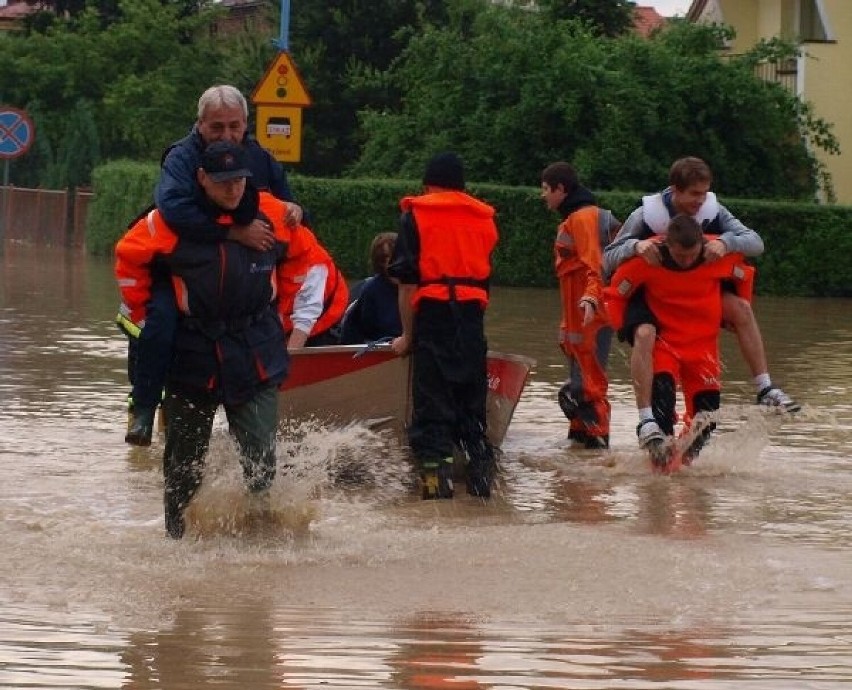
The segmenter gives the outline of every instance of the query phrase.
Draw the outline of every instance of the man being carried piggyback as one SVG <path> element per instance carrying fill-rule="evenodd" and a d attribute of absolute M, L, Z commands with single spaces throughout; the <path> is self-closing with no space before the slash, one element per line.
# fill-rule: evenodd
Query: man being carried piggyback
<path fill-rule="evenodd" d="M 703 232 L 716 236 L 704 246 L 703 256 L 706 262 L 718 261 L 728 253 L 737 252 L 747 257 L 759 256 L 763 251 L 763 241 L 756 232 L 747 227 L 719 202 L 711 191 L 712 173 L 704 161 L 694 156 L 675 160 L 670 169 L 668 187 L 660 193 L 643 196 L 642 205 L 630 214 L 615 239 L 604 251 L 604 277 L 611 277 L 620 264 L 636 255 L 650 265 L 659 266 L 662 260 L 659 243 L 653 238 L 665 234 L 672 218 L 680 213 L 695 218 Z M 630 366 L 635 389 L 639 418 L 637 433 L 639 445 L 646 449 L 650 443 L 662 440 L 663 434 L 651 411 L 652 353 L 658 332 L 655 316 L 649 309 L 642 292 L 637 291 L 627 308 L 620 336 L 632 346 Z M 758 404 L 792 413 L 799 411 L 801 407 L 771 380 L 761 333 L 750 303 L 726 288 L 722 297 L 722 316 L 724 325 L 735 332 L 741 352 L 752 373 Z"/>

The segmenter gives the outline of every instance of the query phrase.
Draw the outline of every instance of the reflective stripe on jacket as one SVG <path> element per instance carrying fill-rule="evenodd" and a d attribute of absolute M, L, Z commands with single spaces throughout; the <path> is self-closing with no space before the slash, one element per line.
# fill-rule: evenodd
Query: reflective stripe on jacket
<path fill-rule="evenodd" d="M 600 319 L 605 320 L 605 313 L 602 302 L 603 285 L 601 276 L 602 254 L 600 235 L 602 210 L 590 204 L 569 214 L 559 226 L 554 246 L 555 266 L 556 274 L 559 280 L 563 311 L 562 328 L 577 327 L 581 324 L 582 320 L 578 304 L 581 299 L 591 300 L 595 305 Z"/>

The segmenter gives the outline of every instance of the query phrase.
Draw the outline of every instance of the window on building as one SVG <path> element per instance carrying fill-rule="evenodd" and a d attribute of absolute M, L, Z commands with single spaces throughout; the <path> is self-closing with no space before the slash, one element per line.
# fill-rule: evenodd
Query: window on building
<path fill-rule="evenodd" d="M 828 41 L 833 39 L 828 29 L 827 19 L 822 0 L 801 0 L 800 5 L 800 11 L 799 34 L 802 41 Z"/>

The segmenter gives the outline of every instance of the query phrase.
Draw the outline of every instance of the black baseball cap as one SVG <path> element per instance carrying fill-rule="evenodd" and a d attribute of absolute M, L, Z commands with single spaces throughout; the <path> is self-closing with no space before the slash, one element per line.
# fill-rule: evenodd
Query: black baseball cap
<path fill-rule="evenodd" d="M 245 149 L 241 146 L 228 141 L 218 141 L 210 144 L 204 150 L 202 155 L 201 166 L 214 182 L 221 182 L 238 178 L 247 178 L 252 176 L 252 172 L 248 167 L 247 155 Z"/>

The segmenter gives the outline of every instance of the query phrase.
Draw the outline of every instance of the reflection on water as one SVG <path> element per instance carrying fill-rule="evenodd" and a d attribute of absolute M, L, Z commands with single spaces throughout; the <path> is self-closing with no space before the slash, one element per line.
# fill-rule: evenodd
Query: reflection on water
<path fill-rule="evenodd" d="M 283 431 L 272 503 L 258 510 L 242 494 L 234 452 L 221 421 L 214 432 L 210 468 L 192 519 L 193 538 L 176 544 L 163 537 L 159 436 L 149 450 L 124 446 L 125 343 L 112 322 L 117 300 L 108 260 L 8 244 L 0 257 L 0 463 L 5 481 L 0 487 L 0 687 L 21 688 L 426 688 L 741 688 L 836 688 L 852 680 L 852 393 L 852 320 L 848 300 L 757 300 L 774 377 L 806 405 L 795 420 L 755 412 L 752 386 L 730 335 L 724 335 L 725 386 L 719 432 L 695 466 L 671 478 L 652 475 L 635 445 L 633 406 L 624 349 L 612 354 L 613 449 L 607 453 L 571 449 L 554 396 L 566 373 L 556 343 L 557 294 L 544 290 L 496 290 L 487 327 L 492 348 L 531 355 L 539 361 L 506 440 L 500 491 L 487 505 L 463 495 L 450 502 L 422 503 L 412 494 L 404 451 L 393 439 L 361 428 L 323 429 L 311 424 Z"/>
<path fill-rule="evenodd" d="M 351 620 L 335 611 L 305 608 L 279 609 L 272 600 L 260 595 L 257 599 L 179 609 L 165 628 L 120 635 L 109 630 L 104 621 L 80 624 L 74 615 L 40 611 L 38 624 L 12 609 L 0 617 L 0 643 L 17 654 L 0 671 L 3 687 L 168 688 L 176 690 L 213 687 L 271 690 L 279 688 L 586 688 L 590 689 L 680 687 L 739 688 L 744 685 L 771 688 L 839 688 L 851 681 L 852 639 L 849 634 L 848 611 L 795 611 L 795 618 L 768 624 L 758 618 L 740 618 L 725 624 L 671 630 L 667 625 L 642 624 L 641 628 L 574 625 L 570 628 L 525 624 L 478 623 L 453 616 L 418 613 L 392 621 Z M 26 641 L 9 638 L 12 631 L 26 631 Z"/>

